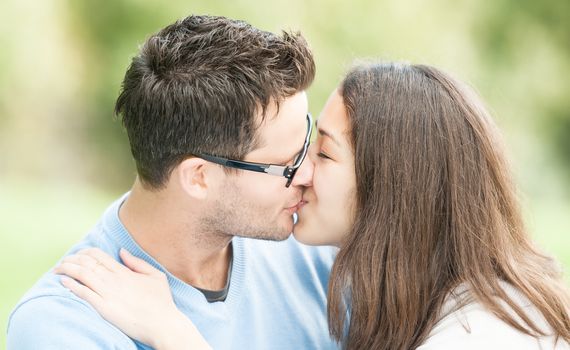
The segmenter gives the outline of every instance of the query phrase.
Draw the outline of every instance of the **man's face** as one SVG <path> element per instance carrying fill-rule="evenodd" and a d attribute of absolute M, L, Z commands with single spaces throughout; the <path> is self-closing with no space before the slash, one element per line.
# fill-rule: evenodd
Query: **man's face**
<path fill-rule="evenodd" d="M 288 238 L 293 228 L 293 215 L 301 199 L 302 193 L 300 186 L 311 179 L 310 170 L 298 171 L 289 187 L 285 187 L 287 181 L 285 177 L 274 176 L 267 174 L 241 170 L 226 176 L 224 182 L 219 186 L 214 205 L 203 222 L 209 229 L 235 236 L 274 240 L 283 240 Z M 267 116 L 258 131 L 260 146 L 245 157 L 244 161 L 291 166 L 303 147 L 307 132 L 307 124 L 308 102 L 305 92 L 300 92 L 280 102 L 278 113 L 276 106 L 272 105 L 267 110 Z"/>

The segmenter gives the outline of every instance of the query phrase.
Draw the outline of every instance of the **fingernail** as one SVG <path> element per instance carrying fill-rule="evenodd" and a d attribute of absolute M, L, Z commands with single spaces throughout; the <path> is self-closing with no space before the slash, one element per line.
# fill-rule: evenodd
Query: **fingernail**
<path fill-rule="evenodd" d="M 63 285 L 67 287 L 68 285 L 72 283 L 71 278 L 68 277 L 64 275 L 60 277 L 60 281 Z"/>
<path fill-rule="evenodd" d="M 120 248 L 120 251 L 129 255 L 132 255 L 129 251 L 124 248 Z"/>

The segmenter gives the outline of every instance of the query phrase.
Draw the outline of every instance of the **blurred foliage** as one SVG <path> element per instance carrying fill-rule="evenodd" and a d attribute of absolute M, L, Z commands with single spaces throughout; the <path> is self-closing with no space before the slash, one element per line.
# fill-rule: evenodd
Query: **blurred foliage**
<path fill-rule="evenodd" d="M 135 173 L 125 132 L 112 112 L 124 73 L 139 46 L 151 34 L 175 20 L 191 14 L 211 14 L 246 20 L 257 27 L 274 32 L 286 29 L 301 30 L 313 48 L 317 65 L 316 81 L 309 91 L 311 113 L 316 115 L 353 60 L 359 58 L 376 58 L 432 64 L 445 69 L 476 87 L 487 103 L 505 135 L 517 179 L 522 189 L 521 201 L 531 230 L 543 247 L 561 260 L 566 269 L 570 267 L 570 0 L 498 0 L 494 1 L 412 0 L 356 0 L 351 2 L 336 0 L 223 1 L 89 0 L 1 0 L 0 5 L 0 176 L 0 238 L 4 243 L 0 264 L 11 288 L 0 288 L 2 320 L 20 295 L 76 240 L 94 223 L 107 202 L 129 188 Z"/>
<path fill-rule="evenodd" d="M 32 176 L 60 177 L 60 168 L 68 169 L 73 175 L 66 174 L 70 179 L 112 189 L 126 188 L 132 180 L 134 171 L 127 140 L 118 120 L 113 119 L 113 109 L 123 75 L 138 47 L 148 36 L 176 19 L 195 13 L 217 14 L 245 20 L 261 28 L 273 31 L 289 28 L 302 31 L 314 48 L 318 70 L 316 82 L 309 91 L 312 110 L 316 113 L 354 58 L 402 59 L 433 64 L 447 69 L 463 79 L 473 82 L 495 112 L 499 123 L 512 133 L 510 141 L 515 147 L 528 147 L 528 133 L 538 129 L 541 134 L 532 136 L 539 149 L 519 157 L 523 174 L 535 172 L 536 157 L 544 152 L 553 155 L 552 170 L 560 175 L 570 167 L 566 134 L 570 118 L 570 80 L 567 76 L 570 69 L 570 2 L 561 0 L 531 1 L 500 0 L 493 2 L 439 0 L 381 1 L 362 0 L 352 3 L 336 0 L 258 2 L 254 0 L 193 2 L 182 1 L 120 0 L 113 1 L 73 0 L 6 0 L 2 40 L 7 42 L 7 51 L 0 58 L 0 91 L 4 97 L 0 99 L 4 135 L 35 129 L 42 149 L 58 154 L 59 167 L 31 156 L 28 163 L 19 157 L 7 158 L 11 174 L 29 170 Z M 522 180 L 532 191 L 539 192 L 541 176 L 525 175 Z M 48 114 L 35 125 L 5 120 L 31 117 L 41 113 Z M 35 76 L 30 64 L 36 64 L 44 81 L 33 83 Z M 34 100 L 33 105 L 22 111 L 17 108 L 29 98 Z M 27 150 L 33 149 L 34 143 L 20 141 L 15 144 Z M 9 17 L 11 12 L 31 17 L 29 21 Z M 22 40 L 28 40 L 28 50 L 21 49 Z M 7 140 L 0 149 L 8 149 L 13 142 Z M 48 101 L 59 91 L 59 99 Z M 9 88 L 14 81 L 17 89 Z M 51 74 L 41 73 L 51 69 Z"/>
<path fill-rule="evenodd" d="M 478 52 L 484 60 L 485 71 L 489 73 L 500 72 L 507 74 L 511 71 L 517 71 L 522 75 L 529 75 L 519 95 L 531 103 L 534 114 L 529 120 L 532 126 L 540 130 L 542 139 L 555 153 L 562 166 L 566 183 L 570 183 L 570 109 L 570 2 L 557 0 L 536 1 L 528 0 L 498 0 L 491 6 L 486 7 L 484 15 L 478 18 L 478 25 L 473 37 L 479 48 Z M 490 82 L 513 84 L 511 79 L 499 80 L 488 77 Z"/>

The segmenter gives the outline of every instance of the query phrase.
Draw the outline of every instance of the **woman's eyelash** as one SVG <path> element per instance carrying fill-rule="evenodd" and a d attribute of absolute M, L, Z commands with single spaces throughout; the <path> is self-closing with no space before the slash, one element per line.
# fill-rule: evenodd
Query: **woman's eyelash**
<path fill-rule="evenodd" d="M 318 157 L 326 159 L 331 159 L 331 158 L 327 156 L 327 155 L 322 152 L 318 152 L 317 155 Z"/>

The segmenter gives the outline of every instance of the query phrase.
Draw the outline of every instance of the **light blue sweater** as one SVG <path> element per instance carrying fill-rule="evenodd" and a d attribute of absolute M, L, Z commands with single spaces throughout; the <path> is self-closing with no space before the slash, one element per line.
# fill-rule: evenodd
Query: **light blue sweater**
<path fill-rule="evenodd" d="M 69 251 L 70 254 L 87 247 L 98 247 L 118 259 L 118 251 L 122 247 L 167 273 L 174 300 L 179 308 L 192 320 L 214 349 L 338 349 L 337 345 L 329 338 L 326 317 L 326 295 L 328 278 L 335 251 L 331 248 L 316 248 L 301 245 L 292 238 L 284 242 L 273 242 L 239 238 L 233 238 L 233 268 L 228 295 L 224 302 L 208 303 L 201 292 L 171 275 L 137 245 L 119 220 L 118 210 L 125 196 L 109 206 L 102 218 L 86 237 Z M 148 347 L 131 339 L 105 320 L 87 303 L 75 296 L 60 284 L 58 276 L 48 271 L 22 299 L 11 314 L 8 327 L 7 345 L 9 350 L 29 350 L 52 349 L 62 350 L 119 349 L 148 349 Z"/>

